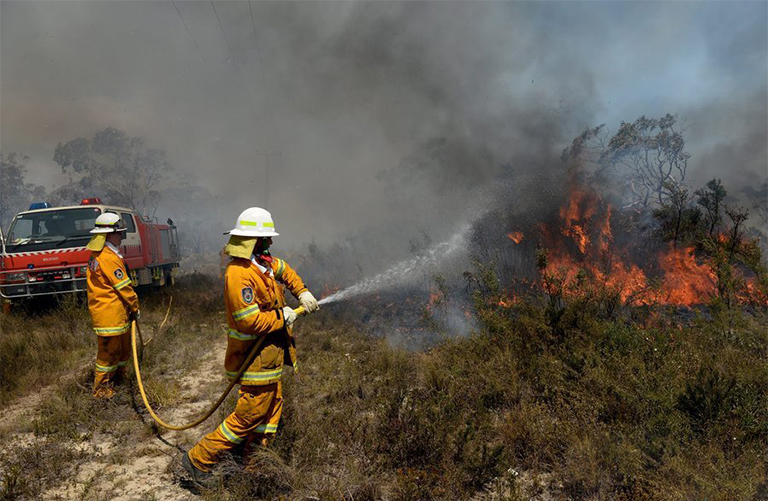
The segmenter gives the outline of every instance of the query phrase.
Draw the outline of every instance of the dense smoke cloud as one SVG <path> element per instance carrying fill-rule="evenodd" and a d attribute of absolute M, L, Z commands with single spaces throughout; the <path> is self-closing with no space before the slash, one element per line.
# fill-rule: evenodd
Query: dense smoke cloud
<path fill-rule="evenodd" d="M 170 196 L 159 215 L 205 222 L 200 228 L 226 227 L 242 207 L 262 203 L 266 164 L 271 165 L 269 207 L 278 219 L 282 246 L 300 248 L 313 239 L 324 245 L 354 234 L 367 235 L 372 248 L 405 249 L 391 254 L 395 260 L 408 251 L 406 242 L 426 233 L 437 242 L 480 209 L 512 177 L 518 187 L 545 170 L 559 169 L 559 153 L 582 128 L 606 122 L 614 131 L 620 121 L 675 112 L 689 125 L 693 178 L 698 182 L 715 175 L 737 181 L 766 177 L 766 5 L 762 3 L 688 3 L 264 2 L 31 2 L 2 2 L 0 58 L 0 147 L 30 156 L 30 180 L 40 185 L 65 182 L 52 158 L 55 145 L 111 125 L 167 151 L 175 169 L 169 181 L 194 180 L 211 194 L 206 203 L 180 205 L 183 197 Z M 552 187 L 539 185 L 539 194 Z"/>

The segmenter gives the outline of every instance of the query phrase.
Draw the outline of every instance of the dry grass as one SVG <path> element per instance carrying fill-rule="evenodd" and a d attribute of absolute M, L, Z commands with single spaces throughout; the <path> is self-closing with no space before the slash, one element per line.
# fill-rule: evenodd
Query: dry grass
<path fill-rule="evenodd" d="M 58 309 L 48 304 L 40 312 L 25 308 L 12 315 L 0 315 L 0 406 L 4 405 L 10 400 L 29 393 L 33 390 L 49 384 L 59 375 L 69 371 L 78 366 L 87 352 L 93 350 L 93 333 L 88 312 L 81 299 L 75 296 L 61 297 Z"/>
<path fill-rule="evenodd" d="M 4 450 L 0 458 L 2 469 L 0 487 L 0 500 L 33 499 L 38 499 L 45 488 L 60 480 L 60 478 L 75 474 L 77 468 L 77 464 L 87 458 L 88 454 L 69 447 L 59 441 L 54 440 L 33 446 L 17 446 Z M 30 472 L 39 473 L 56 471 L 56 475 L 47 474 L 35 475 Z"/>
<path fill-rule="evenodd" d="M 242 481 L 209 494 L 207 499 L 225 499 L 231 492 L 261 498 L 314 496 L 321 499 L 466 499 L 477 496 L 500 499 L 620 499 L 624 500 L 761 499 L 768 493 L 763 459 L 768 417 L 765 317 L 719 312 L 678 323 L 675 316 L 659 316 L 640 327 L 619 311 L 608 314 L 597 296 L 555 312 L 535 300 L 512 308 L 497 308 L 492 297 L 480 294 L 477 306 L 484 328 L 467 340 L 452 340 L 424 353 L 406 353 L 356 333 L 351 326 L 336 326 L 322 313 L 304 320 L 298 334 L 302 374 L 286 381 L 286 410 L 273 449 L 283 461 L 272 474 L 292 480 L 279 492 L 249 491 Z M 513 470 L 542 474 L 537 481 L 519 480 Z"/>
<path fill-rule="evenodd" d="M 72 469 L 50 467 L 60 461 L 72 461 L 73 466 L 94 456 L 79 445 L 99 446 L 95 444 L 138 444 L 150 439 L 156 429 L 145 413 L 129 368 L 128 381 L 112 400 L 105 402 L 91 398 L 95 343 L 86 306 L 74 298 L 68 298 L 57 308 L 34 313 L 17 312 L 3 318 L 2 352 L 0 356 L 11 365 L 3 365 L 2 394 L 6 402 L 46 387 L 23 426 L 10 432 L 32 432 L 24 446 L 11 445 L 19 439 L 9 434 L 2 439 L 0 470 L 0 499 L 35 499 L 45 489 L 75 475 Z M 145 352 L 143 364 L 148 393 L 156 408 L 167 409 L 181 402 L 179 376 L 195 370 L 214 342 L 223 339 L 218 317 L 221 307 L 220 288 L 217 282 L 206 277 L 193 275 L 182 280 L 172 293 L 176 296 L 171 322 L 156 334 Z M 160 325 L 165 315 L 171 291 L 159 291 L 141 297 L 142 321 L 148 334 Z M 131 461 L 122 447 L 103 454 L 98 458 L 112 464 L 126 464 Z M 87 484 L 82 495 L 87 498 Z M 58 456 L 50 461 L 49 453 Z M 32 460 L 42 454 L 42 460 Z"/>
<path fill-rule="evenodd" d="M 676 315 L 630 312 L 606 308 L 599 296 L 583 298 L 563 307 L 534 299 L 501 309 L 491 288 L 476 294 L 476 309 L 482 328 L 468 339 L 449 340 L 425 352 L 413 353 L 390 347 L 384 340 L 372 339 L 323 312 L 301 319 L 297 333 L 301 373 L 284 378 L 285 410 L 279 431 L 269 450 L 253 456 L 248 470 L 235 455 L 219 470 L 220 485 L 202 493 L 203 499 L 312 499 L 335 500 L 491 499 L 740 500 L 764 499 L 768 494 L 764 457 L 768 418 L 765 317 L 716 308 L 681 322 Z M 153 341 L 144 362 L 155 402 L 171 407 L 179 403 L 179 381 L 215 343 L 224 343 L 219 284 L 197 276 L 192 283 L 181 284 L 175 300 L 175 320 L 163 335 Z M 88 397 L 90 349 L 73 342 L 69 354 L 84 367 L 68 382 L 62 382 L 40 408 L 32 430 L 58 450 L 68 441 L 88 441 L 101 434 L 123 441 L 145 441 L 153 428 L 133 409 L 137 401 L 126 392 L 104 408 Z M 2 499 L 33 498 L 38 492 L 31 479 L 51 480 L 49 471 L 31 459 L 32 450 L 20 453 L 3 465 Z M 167 298 L 157 294 L 145 302 L 146 324 L 160 324 Z M 42 321 L 62 324 L 81 317 L 63 311 Z M 234 395 L 218 411 L 219 420 L 234 409 Z M 197 430 L 203 435 L 217 424 L 212 421 Z M 8 394 L 29 386 L 11 383 Z M 129 463 L 133 459 L 116 455 L 113 461 Z M 24 381 L 34 381 L 37 376 L 27 372 Z"/>

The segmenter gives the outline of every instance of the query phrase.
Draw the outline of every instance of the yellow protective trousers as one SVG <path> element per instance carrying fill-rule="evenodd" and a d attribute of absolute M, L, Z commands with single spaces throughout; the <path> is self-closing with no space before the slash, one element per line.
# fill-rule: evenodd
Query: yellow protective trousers
<path fill-rule="evenodd" d="M 123 376 L 131 354 L 131 347 L 130 332 L 126 332 L 122 334 L 109 336 L 97 336 L 97 355 L 94 374 L 93 396 L 101 398 L 108 398 L 114 396 L 113 384 L 120 381 Z"/>
<path fill-rule="evenodd" d="M 190 460 L 195 467 L 202 471 L 209 472 L 214 465 L 218 463 L 225 452 L 230 452 L 244 444 L 244 453 L 246 457 L 253 447 L 261 445 L 264 440 L 273 435 L 277 430 L 283 406 L 282 386 L 279 381 L 268 385 L 256 386 L 241 386 L 235 411 L 224 420 L 221 425 L 201 439 L 188 453 Z"/>

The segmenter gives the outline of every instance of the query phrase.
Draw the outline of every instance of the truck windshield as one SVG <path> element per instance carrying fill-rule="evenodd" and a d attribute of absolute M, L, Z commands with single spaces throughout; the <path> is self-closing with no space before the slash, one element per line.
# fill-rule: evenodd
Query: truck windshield
<path fill-rule="evenodd" d="M 13 222 L 8 233 L 7 244 L 8 250 L 13 251 L 23 246 L 25 250 L 42 250 L 57 247 L 59 243 L 63 247 L 83 245 L 82 240 L 90 237 L 89 231 L 94 227 L 95 220 L 102 211 L 98 208 L 85 208 L 63 209 L 19 214 Z"/>

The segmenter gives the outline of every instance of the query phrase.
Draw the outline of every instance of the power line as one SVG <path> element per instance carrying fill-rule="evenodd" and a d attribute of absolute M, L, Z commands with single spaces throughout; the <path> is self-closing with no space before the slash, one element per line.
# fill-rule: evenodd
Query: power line
<path fill-rule="evenodd" d="M 245 97 L 255 117 L 258 116 L 256 108 L 246 85 L 241 71 L 233 52 L 219 15 L 213 0 L 209 0 L 227 48 L 228 53 L 233 63 Z M 264 156 L 265 161 L 264 176 L 264 198 L 263 202 L 266 207 L 269 203 L 270 167 L 270 159 L 273 157 L 280 157 L 282 153 L 273 151 L 261 152 L 256 149 L 255 156 Z M 256 27 L 250 0 L 248 0 L 249 12 L 253 29 L 253 33 L 259 70 L 260 78 L 263 84 L 265 81 L 265 74 L 259 47 Z M 188 26 L 180 12 L 174 0 L 172 0 L 174 7 L 185 26 L 200 56 L 204 63 L 206 62 L 202 55 L 202 52 L 196 42 Z M 269 120 L 269 114 L 267 114 L 267 120 Z"/>
<path fill-rule="evenodd" d="M 271 180 L 271 164 L 270 160 L 273 156 L 282 158 L 282 152 L 268 152 L 264 153 L 257 151 L 256 155 L 265 155 L 264 180 L 264 205 L 269 208 L 270 201 L 269 197 Z M 262 85 L 266 88 L 266 76 L 263 65 L 260 48 L 258 41 L 257 30 L 250 0 L 248 0 L 249 11 L 253 30 L 253 35 L 260 76 Z M 267 123 L 267 128 L 268 133 L 272 133 L 274 129 L 272 126 L 272 113 L 266 113 L 265 119 Z M 270 143 L 275 138 L 270 138 Z"/>
<path fill-rule="evenodd" d="M 205 63 L 205 60 L 203 56 L 200 48 L 197 44 L 194 38 L 188 25 L 184 19 L 177 5 L 176 4 L 175 0 L 172 0 L 172 3 L 177 13 L 185 27 L 202 61 Z"/>
<path fill-rule="evenodd" d="M 176 0 L 172 0 L 172 3 L 190 38 L 206 70 L 213 79 L 220 80 L 214 73 L 211 69 L 205 58 L 201 49 L 197 43 L 187 23 L 181 13 L 175 1 Z M 219 86 L 220 94 L 221 92 L 221 86 Z"/>
<path fill-rule="evenodd" d="M 235 69 L 241 84 L 244 93 L 247 100 L 253 111 L 254 115 L 256 115 L 256 111 L 254 106 L 251 100 L 250 95 L 243 79 L 243 77 L 238 64 L 234 56 L 230 45 L 217 11 L 213 0 L 209 0 L 212 7 L 219 26 L 225 41 L 230 57 L 234 63 Z"/>
<path fill-rule="evenodd" d="M 255 153 L 257 156 L 262 154 L 265 158 L 264 175 L 263 203 L 265 207 L 270 208 L 270 197 L 271 171 L 271 164 L 270 159 L 274 157 L 282 157 L 282 153 L 273 151 L 261 152 L 257 150 Z M 263 87 L 266 88 L 266 77 L 263 65 L 258 39 L 257 31 L 251 3 L 251 0 L 248 0 L 249 13 L 253 30 L 253 36 L 255 44 L 255 48 L 260 78 Z M 271 133 L 273 129 L 271 121 L 271 113 L 266 113 L 265 118 L 267 125 L 266 129 Z"/>

